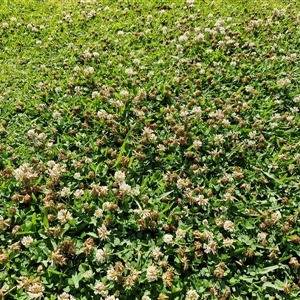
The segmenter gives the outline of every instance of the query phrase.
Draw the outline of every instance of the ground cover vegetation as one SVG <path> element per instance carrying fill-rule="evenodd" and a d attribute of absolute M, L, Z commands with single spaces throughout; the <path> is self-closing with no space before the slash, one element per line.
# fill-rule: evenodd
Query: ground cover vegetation
<path fill-rule="evenodd" d="M 300 152 L 299 81 L 300 9 L 298 1 L 120 1 L 25 1 L 1 1 L 0 8 L 0 247 L 0 299 L 147 299 L 300 299 L 299 279 L 300 231 L 299 222 Z"/>

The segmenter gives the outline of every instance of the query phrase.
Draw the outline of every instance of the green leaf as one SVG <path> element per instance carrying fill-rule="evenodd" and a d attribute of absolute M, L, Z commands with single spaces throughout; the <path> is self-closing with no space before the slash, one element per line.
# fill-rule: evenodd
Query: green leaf
<path fill-rule="evenodd" d="M 79 281 L 81 280 L 82 276 L 79 276 L 77 272 L 73 275 L 72 276 L 72 280 L 76 289 L 79 288 Z"/>
<path fill-rule="evenodd" d="M 92 232 L 88 232 L 87 235 L 88 235 L 95 238 L 99 238 L 100 237 L 96 234 Z"/>
<path fill-rule="evenodd" d="M 64 277 L 68 276 L 67 275 L 54 269 L 52 269 L 48 268 L 47 271 L 49 273 L 62 276 Z"/>
<path fill-rule="evenodd" d="M 283 290 L 283 288 L 277 284 L 275 282 L 274 284 L 270 282 L 266 282 L 263 284 L 263 288 L 268 288 L 266 287 L 272 288 L 278 290 Z"/>
<path fill-rule="evenodd" d="M 266 267 L 262 269 L 257 271 L 256 273 L 259 274 L 266 274 L 270 272 L 272 272 L 280 267 L 277 265 L 272 266 Z"/>
<path fill-rule="evenodd" d="M 35 226 L 37 222 L 36 223 L 37 217 L 36 213 L 33 213 L 32 216 L 31 221 L 33 226 Z"/>
<path fill-rule="evenodd" d="M 49 228 L 49 224 L 48 215 L 45 209 L 43 216 L 43 225 L 48 229 Z"/>

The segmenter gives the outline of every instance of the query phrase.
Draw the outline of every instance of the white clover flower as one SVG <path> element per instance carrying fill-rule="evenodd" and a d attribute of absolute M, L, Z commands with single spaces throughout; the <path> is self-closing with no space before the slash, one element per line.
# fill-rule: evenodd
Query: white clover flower
<path fill-rule="evenodd" d="M 148 77 L 152 77 L 155 73 L 154 71 L 149 71 L 148 73 Z"/>
<path fill-rule="evenodd" d="M 154 132 L 151 128 L 147 127 L 144 127 L 142 134 L 142 136 L 152 142 L 156 141 L 157 138 Z"/>
<path fill-rule="evenodd" d="M 47 166 L 50 168 L 52 168 L 56 165 L 55 161 L 51 160 L 47 162 Z"/>
<path fill-rule="evenodd" d="M 175 233 L 176 237 L 176 239 L 184 239 L 186 235 L 186 232 L 183 230 L 179 228 L 180 229 L 177 229 Z"/>
<path fill-rule="evenodd" d="M 8 29 L 9 28 L 9 24 L 7 22 L 3 22 L 2 25 L 2 29 Z"/>
<path fill-rule="evenodd" d="M 158 270 L 156 266 L 154 265 L 152 265 L 147 268 L 146 277 L 149 282 L 153 282 L 157 280 L 158 278 Z"/>
<path fill-rule="evenodd" d="M 257 137 L 257 133 L 254 129 L 254 131 L 252 131 L 249 133 L 249 137 L 252 139 L 255 139 L 256 135 Z"/>
<path fill-rule="evenodd" d="M 202 206 L 204 206 L 208 205 L 208 199 L 203 196 L 205 195 L 198 195 L 198 196 L 194 198 L 195 201 L 198 205 Z"/>
<path fill-rule="evenodd" d="M 185 180 L 180 178 L 177 180 L 177 181 L 176 185 L 178 189 L 183 189 L 185 186 Z"/>
<path fill-rule="evenodd" d="M 48 168 L 47 172 L 53 181 L 59 180 L 58 179 L 61 175 L 63 173 L 66 171 L 66 167 L 64 166 L 62 166 L 57 163 L 57 164 L 53 161 L 48 161 L 47 165 L 48 165 L 49 168 Z"/>
<path fill-rule="evenodd" d="M 102 209 L 105 210 L 110 210 L 112 206 L 112 203 L 108 201 L 104 202 L 102 205 Z"/>
<path fill-rule="evenodd" d="M 199 298 L 199 294 L 194 290 L 189 290 L 188 292 L 187 290 L 186 298 L 184 299 L 189 300 L 197 300 Z"/>
<path fill-rule="evenodd" d="M 295 114 L 297 114 L 299 112 L 299 108 L 297 107 L 293 107 L 289 109 L 292 111 L 291 112 Z"/>
<path fill-rule="evenodd" d="M 96 16 L 97 14 L 98 13 L 94 10 L 92 10 L 87 14 L 89 18 L 92 18 Z"/>
<path fill-rule="evenodd" d="M 57 300 L 76 300 L 75 297 L 74 297 L 68 293 L 65 292 L 63 293 L 62 294 L 58 296 Z"/>
<path fill-rule="evenodd" d="M 119 300 L 119 298 L 117 298 L 117 297 L 113 295 L 108 295 L 110 296 L 106 296 L 105 300 Z"/>
<path fill-rule="evenodd" d="M 166 149 L 164 145 L 163 144 L 159 144 L 157 147 L 158 152 L 162 152 L 161 153 L 165 152 Z"/>
<path fill-rule="evenodd" d="M 37 134 L 35 130 L 36 129 L 31 129 L 29 130 L 28 130 L 27 134 L 29 138 L 29 139 L 33 140 L 37 138 L 38 135 Z"/>
<path fill-rule="evenodd" d="M 179 42 L 182 43 L 186 43 L 188 40 L 188 36 L 186 35 L 182 35 L 178 37 Z"/>
<path fill-rule="evenodd" d="M 113 265 L 112 267 L 111 265 L 107 271 L 107 279 L 113 281 L 117 281 L 118 279 L 118 272 L 114 269 Z"/>
<path fill-rule="evenodd" d="M 173 239 L 173 236 L 170 234 L 165 234 L 163 237 L 163 241 L 167 244 L 168 244 L 172 243 Z"/>
<path fill-rule="evenodd" d="M 73 70 L 73 71 L 77 73 L 81 71 L 79 70 L 81 70 L 79 66 L 75 66 Z"/>
<path fill-rule="evenodd" d="M 227 237 L 227 239 L 226 237 L 223 241 L 223 245 L 228 248 L 231 248 L 235 249 L 235 248 L 234 244 L 233 246 L 234 240 Z"/>
<path fill-rule="evenodd" d="M 217 254 L 217 243 L 215 242 L 216 241 L 210 240 L 208 244 L 204 243 L 203 246 L 204 251 L 206 254 L 213 253 L 213 254 Z"/>
<path fill-rule="evenodd" d="M 199 149 L 202 145 L 202 142 L 198 139 L 197 139 L 193 141 L 193 146 L 195 149 Z"/>
<path fill-rule="evenodd" d="M 263 241 L 265 241 L 268 235 L 266 232 L 260 232 L 257 236 L 258 240 Z"/>
<path fill-rule="evenodd" d="M 220 144 L 223 144 L 225 141 L 225 139 L 223 135 L 221 134 L 216 134 L 215 137 L 215 141 Z"/>
<path fill-rule="evenodd" d="M 235 231 L 234 227 L 234 223 L 231 221 L 227 220 L 226 222 L 225 220 L 223 227 L 226 231 L 230 232 L 234 232 Z"/>
<path fill-rule="evenodd" d="M 125 105 L 121 100 L 111 99 L 110 98 L 109 103 L 110 103 L 112 107 L 119 108 L 123 107 Z"/>
<path fill-rule="evenodd" d="M 131 190 L 131 194 L 132 196 L 136 196 L 140 195 L 140 191 L 139 187 L 136 187 Z"/>
<path fill-rule="evenodd" d="M 108 231 L 106 226 L 103 224 L 102 226 L 97 229 L 100 240 L 107 240 L 110 234 L 110 231 Z"/>
<path fill-rule="evenodd" d="M 280 212 L 281 211 L 277 211 L 271 214 L 271 218 L 274 223 L 278 222 L 278 220 L 282 218 L 282 216 Z"/>
<path fill-rule="evenodd" d="M 109 254 L 107 250 L 108 249 L 103 248 L 102 249 L 98 249 L 96 252 L 96 260 L 100 262 L 100 263 L 104 263 L 105 262 L 108 260 Z"/>
<path fill-rule="evenodd" d="M 134 72 L 132 68 L 128 68 L 125 70 L 125 74 L 128 76 L 133 76 Z"/>
<path fill-rule="evenodd" d="M 43 293 L 45 289 L 41 282 L 36 282 L 29 286 L 27 290 L 27 293 L 30 299 L 38 299 L 42 297 L 43 297 Z"/>
<path fill-rule="evenodd" d="M 208 220 L 206 219 L 205 218 L 202 222 L 203 225 L 206 226 L 208 225 Z"/>
<path fill-rule="evenodd" d="M 5 283 L 2 287 L 1 290 L 4 294 L 5 293 L 10 289 L 9 285 Z"/>
<path fill-rule="evenodd" d="M 96 218 L 100 218 L 103 217 L 103 210 L 99 208 L 95 211 L 94 215 Z"/>
<path fill-rule="evenodd" d="M 95 58 L 99 58 L 100 56 L 99 52 L 93 52 L 92 54 Z"/>
<path fill-rule="evenodd" d="M 106 285 L 102 282 L 97 282 L 94 286 L 95 291 L 94 292 L 96 295 L 101 294 L 107 292 L 107 289 L 109 285 Z"/>
<path fill-rule="evenodd" d="M 127 98 L 129 96 L 129 92 L 126 90 L 121 90 L 120 92 L 120 96 L 123 98 Z"/>
<path fill-rule="evenodd" d="M 100 96 L 100 93 L 97 91 L 93 91 L 91 96 L 92 98 L 93 99 L 94 99 Z"/>
<path fill-rule="evenodd" d="M 245 87 L 245 91 L 249 93 L 254 94 L 256 91 L 255 90 L 252 86 L 248 85 Z"/>
<path fill-rule="evenodd" d="M 84 190 L 80 189 L 77 189 L 74 193 L 74 195 L 76 199 L 80 199 L 84 194 Z"/>
<path fill-rule="evenodd" d="M 107 119 L 108 118 L 108 114 L 104 109 L 100 109 L 97 113 L 97 117 L 101 119 Z"/>
<path fill-rule="evenodd" d="M 74 179 L 79 180 L 81 178 L 81 174 L 78 172 L 76 173 L 75 173 L 73 177 Z"/>
<path fill-rule="evenodd" d="M 38 177 L 38 173 L 33 171 L 33 168 L 28 165 L 30 164 L 26 163 L 25 163 L 20 166 L 20 167 L 15 170 L 14 170 L 13 174 L 18 181 L 25 183 L 29 181 L 33 181 L 34 180 Z"/>
<path fill-rule="evenodd" d="M 259 279 L 263 282 L 267 282 L 268 279 L 267 276 L 263 275 L 265 276 L 263 276 Z"/>
<path fill-rule="evenodd" d="M 189 5 L 190 5 L 194 4 L 194 0 L 186 0 L 186 4 Z"/>
<path fill-rule="evenodd" d="M 40 140 L 45 140 L 47 138 L 46 134 L 42 132 L 43 133 L 38 134 L 37 138 Z"/>
<path fill-rule="evenodd" d="M 88 61 L 89 60 L 91 59 L 92 55 L 88 50 L 85 50 L 83 53 L 83 55 L 84 59 Z"/>
<path fill-rule="evenodd" d="M 125 173 L 121 171 L 116 171 L 114 175 L 115 180 L 118 182 L 124 182 L 126 177 Z"/>
<path fill-rule="evenodd" d="M 161 252 L 161 248 L 157 246 L 158 247 L 156 247 L 152 250 L 151 255 L 153 259 L 157 260 L 163 256 L 163 253 Z"/>
<path fill-rule="evenodd" d="M 92 270 L 88 270 L 84 272 L 83 276 L 85 279 L 89 279 L 93 277 L 94 273 L 93 274 Z"/>
<path fill-rule="evenodd" d="M 83 159 L 84 163 L 87 164 L 91 163 L 92 161 L 92 159 L 86 156 L 84 156 Z"/>
<path fill-rule="evenodd" d="M 94 68 L 89 66 L 90 67 L 86 67 L 84 71 L 84 74 L 87 76 L 89 76 L 94 73 Z"/>
<path fill-rule="evenodd" d="M 72 215 L 69 211 L 65 209 L 61 209 L 60 211 L 59 209 L 57 216 L 59 223 L 63 225 L 69 221 L 73 220 L 73 216 Z"/>
<path fill-rule="evenodd" d="M 71 192 L 71 189 L 67 187 L 64 187 L 60 192 L 61 197 L 62 197 L 66 198 L 70 196 Z"/>
<path fill-rule="evenodd" d="M 293 102 L 296 103 L 300 103 L 300 96 L 297 96 L 293 98 Z"/>
<path fill-rule="evenodd" d="M 31 247 L 30 246 L 34 241 L 34 239 L 30 236 L 24 236 L 21 241 L 22 244 L 27 248 Z"/>
<path fill-rule="evenodd" d="M 281 78 L 283 79 L 279 79 L 277 82 L 277 85 L 281 87 L 285 87 L 291 84 L 291 80 L 288 78 Z"/>
<path fill-rule="evenodd" d="M 55 120 L 59 120 L 62 119 L 61 113 L 59 111 L 55 110 L 52 115 Z"/>
<path fill-rule="evenodd" d="M 128 195 L 131 191 L 131 186 L 127 184 L 124 182 L 122 182 L 119 187 L 119 190 L 122 195 Z"/>
<path fill-rule="evenodd" d="M 140 60 L 136 58 L 134 60 L 133 58 L 133 63 L 136 65 L 140 65 Z"/>

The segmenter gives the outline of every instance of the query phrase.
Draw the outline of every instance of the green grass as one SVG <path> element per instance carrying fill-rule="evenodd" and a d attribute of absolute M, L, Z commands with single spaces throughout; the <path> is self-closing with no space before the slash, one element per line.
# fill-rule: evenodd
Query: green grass
<path fill-rule="evenodd" d="M 299 217 L 300 156 L 299 79 L 300 9 L 298 1 L 193 1 L 173 1 L 60 1 L 6 1 L 0 3 L 0 298 L 9 299 L 144 299 L 188 299 L 299 299 L 299 274 L 300 236 Z"/>

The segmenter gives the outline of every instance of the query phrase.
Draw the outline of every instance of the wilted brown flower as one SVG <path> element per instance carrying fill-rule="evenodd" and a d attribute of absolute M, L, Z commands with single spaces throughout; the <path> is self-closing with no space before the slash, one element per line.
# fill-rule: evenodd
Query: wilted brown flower
<path fill-rule="evenodd" d="M 58 248 L 65 257 L 70 257 L 70 258 L 75 256 L 76 254 L 76 248 L 71 238 L 69 238 L 63 242 L 62 243 L 58 245 L 57 250 Z"/>
<path fill-rule="evenodd" d="M 57 251 L 51 253 L 51 256 L 50 261 L 52 265 L 58 265 L 63 266 L 67 264 L 67 260 L 66 259 L 60 252 L 61 252 L 60 249 L 55 250 Z"/>
<path fill-rule="evenodd" d="M 189 259 L 185 256 L 184 256 L 180 259 L 183 265 L 183 269 L 186 271 L 189 267 Z"/>
<path fill-rule="evenodd" d="M 9 248 L 12 252 L 15 252 L 20 250 L 21 248 L 20 241 L 19 241 L 15 243 L 10 245 Z"/>
<path fill-rule="evenodd" d="M 300 265 L 296 257 L 292 257 L 289 262 L 289 264 L 292 268 L 296 270 L 298 269 Z"/>
<path fill-rule="evenodd" d="M 218 278 L 222 278 L 224 275 L 224 271 L 221 267 L 217 267 L 214 271 L 213 273 L 215 277 L 216 276 Z"/>
<path fill-rule="evenodd" d="M 13 227 L 12 231 L 12 235 L 14 236 L 21 230 L 21 226 L 17 225 Z"/>
<path fill-rule="evenodd" d="M 168 270 L 162 274 L 162 279 L 165 284 L 169 287 L 173 286 L 172 285 L 172 281 L 174 276 L 174 272 L 173 268 L 169 267 L 171 268 L 166 269 Z"/>
<path fill-rule="evenodd" d="M 298 245 L 300 242 L 300 237 L 298 236 L 292 236 L 291 238 L 291 242 L 296 245 Z"/>
<path fill-rule="evenodd" d="M 90 254 L 93 249 L 95 245 L 95 243 L 93 239 L 94 238 L 89 237 L 84 243 L 84 252 L 86 256 Z"/>
<path fill-rule="evenodd" d="M 127 287 L 131 288 L 135 283 L 138 279 L 140 274 L 141 274 L 141 271 L 138 271 L 134 269 L 132 269 L 131 268 L 130 273 L 124 280 L 124 285 Z"/>
<path fill-rule="evenodd" d="M 170 298 L 168 296 L 162 293 L 160 293 L 157 299 L 158 300 L 167 300 Z"/>
<path fill-rule="evenodd" d="M 1 216 L 0 217 L 0 230 L 4 230 L 3 231 L 7 230 L 7 229 L 11 224 L 11 219 L 7 219 L 3 220 L 5 219 Z"/>
<path fill-rule="evenodd" d="M 9 255 L 7 254 L 5 249 L 0 249 L 0 261 L 2 264 L 6 264 L 7 263 L 9 259 Z"/>
<path fill-rule="evenodd" d="M 291 285 L 289 283 L 285 282 L 282 287 L 285 294 L 290 294 L 291 290 Z"/>

